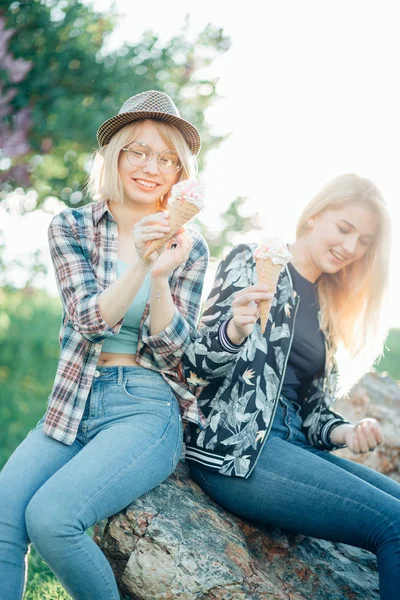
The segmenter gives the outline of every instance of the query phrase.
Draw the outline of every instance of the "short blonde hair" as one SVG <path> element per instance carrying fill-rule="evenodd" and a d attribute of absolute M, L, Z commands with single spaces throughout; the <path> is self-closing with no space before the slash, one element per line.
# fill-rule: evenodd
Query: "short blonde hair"
<path fill-rule="evenodd" d="M 334 274 L 323 273 L 318 280 L 318 291 L 320 307 L 320 326 L 334 348 L 344 347 L 354 362 L 352 370 L 352 380 L 347 383 L 346 387 L 353 383 L 370 368 L 375 360 L 382 352 L 387 330 L 383 312 L 387 296 L 391 242 L 391 223 L 387 208 L 382 195 L 374 183 L 355 174 L 346 174 L 337 177 L 328 182 L 306 207 L 300 216 L 295 237 L 300 238 L 306 235 L 308 221 L 325 211 L 338 209 L 348 203 L 358 203 L 370 208 L 375 213 L 378 223 L 377 233 L 363 257 Z"/>
<path fill-rule="evenodd" d="M 141 119 L 125 126 L 116 132 L 112 137 L 109 143 L 94 153 L 87 186 L 88 194 L 95 200 L 111 200 L 122 204 L 124 200 L 124 192 L 118 169 L 118 165 L 121 149 L 134 140 L 138 128 L 145 120 Z M 174 125 L 157 120 L 150 119 L 165 142 L 169 149 L 176 151 L 182 164 L 179 180 L 195 178 L 197 174 L 197 167 L 196 158 L 191 152 L 181 133 Z"/>

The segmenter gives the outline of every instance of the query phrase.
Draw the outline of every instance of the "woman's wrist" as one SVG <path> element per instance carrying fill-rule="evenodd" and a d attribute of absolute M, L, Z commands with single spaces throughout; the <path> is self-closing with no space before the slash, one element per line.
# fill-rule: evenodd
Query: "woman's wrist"
<path fill-rule="evenodd" d="M 233 319 L 230 319 L 227 325 L 226 330 L 226 334 L 228 338 L 231 343 L 237 346 L 240 346 L 246 338 L 246 336 L 242 336 L 237 332 Z"/>
<path fill-rule="evenodd" d="M 340 446 L 345 444 L 345 434 L 354 428 L 354 426 L 348 423 L 344 423 L 333 428 L 329 434 L 330 442 L 334 445 Z"/>
<path fill-rule="evenodd" d="M 169 281 L 168 277 L 162 275 L 158 275 L 151 271 L 151 277 L 150 275 L 151 283 L 152 287 L 159 288 L 165 288 L 167 285 L 169 288 Z"/>
<path fill-rule="evenodd" d="M 143 259 L 141 256 L 137 255 L 135 259 L 133 265 L 132 263 L 131 268 L 135 270 L 135 272 L 141 272 L 147 275 L 147 274 L 151 269 L 153 263 L 151 260 L 147 259 Z"/>
<path fill-rule="evenodd" d="M 151 287 L 151 299 L 158 304 L 163 301 L 164 308 L 166 306 L 165 302 L 166 302 L 168 296 L 170 296 L 170 291 L 169 282 L 167 277 L 157 276 L 151 273 L 150 281 Z"/>

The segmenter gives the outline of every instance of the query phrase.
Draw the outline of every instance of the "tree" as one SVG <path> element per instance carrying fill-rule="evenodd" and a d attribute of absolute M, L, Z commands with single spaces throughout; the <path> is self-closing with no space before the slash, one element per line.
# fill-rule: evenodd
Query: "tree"
<path fill-rule="evenodd" d="M 16 115 L 23 110 L 30 110 L 33 125 L 28 133 L 29 149 L 16 160 L 8 150 L 11 167 L 7 174 L 10 180 L 2 186 L 3 196 L 18 184 L 27 187 L 25 180 L 20 178 L 15 168 L 23 166 L 30 175 L 30 185 L 38 192 L 38 206 L 48 195 L 55 195 L 69 205 L 80 205 L 87 202 L 81 191 L 86 177 L 85 167 L 95 146 L 95 134 L 99 124 L 117 112 L 122 104 L 129 96 L 147 89 L 159 89 L 171 95 L 185 117 L 195 123 L 201 130 L 204 142 L 203 157 L 209 148 L 217 146 L 223 138 L 210 135 L 205 125 L 204 112 L 216 98 L 216 79 L 207 78 L 201 74 L 218 56 L 229 48 L 230 42 L 221 29 L 208 25 L 198 36 L 195 42 L 188 39 L 188 19 L 179 34 L 163 45 L 155 33 L 147 31 L 136 45 L 123 44 L 115 51 L 106 51 L 106 41 L 114 25 L 111 12 L 100 14 L 78 0 L 21 0 L 10 3 L 0 0 L 0 13 L 8 30 L 17 32 L 14 36 L 7 35 L 8 52 L 18 59 L 28 61 L 31 66 L 30 75 L 13 84 L 8 78 L 3 89 L 7 95 L 13 85 L 19 92 L 8 100 Z"/>
<path fill-rule="evenodd" d="M 11 102 L 18 92 L 15 85 L 23 81 L 31 67 L 31 63 L 21 58 L 15 59 L 8 50 L 9 41 L 14 34 L 16 30 L 5 28 L 5 19 L 0 16 L 0 117 L 0 182 L 4 181 L 6 176 L 21 181 L 28 186 L 29 180 L 26 166 L 11 165 L 11 158 L 17 158 L 28 153 L 30 149 L 28 138 L 28 134 L 31 126 L 30 109 L 26 107 L 17 110 L 13 117 Z M 5 81 L 7 81 L 7 91 L 5 91 Z"/>
<path fill-rule="evenodd" d="M 391 328 L 385 343 L 385 347 L 384 356 L 379 360 L 375 366 L 378 371 L 381 372 L 387 371 L 390 375 L 400 383 L 400 328 Z"/>
<path fill-rule="evenodd" d="M 215 259 L 219 259 L 227 248 L 235 244 L 234 235 L 246 233 L 254 229 L 262 229 L 257 214 L 246 215 L 242 213 L 247 199 L 244 197 L 237 197 L 229 206 L 227 210 L 220 215 L 221 227 L 212 231 L 204 223 L 200 222 L 197 224 L 197 228 L 207 241 L 209 248 L 211 257 Z"/>

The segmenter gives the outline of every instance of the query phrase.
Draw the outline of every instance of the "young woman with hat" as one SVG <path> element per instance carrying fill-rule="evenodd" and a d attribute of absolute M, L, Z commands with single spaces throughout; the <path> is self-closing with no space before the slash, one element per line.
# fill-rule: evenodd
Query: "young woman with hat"
<path fill-rule="evenodd" d="M 296 240 L 289 248 L 293 258 L 281 274 L 275 294 L 258 283 L 254 255 L 256 244 L 243 244 L 234 248 L 221 263 L 203 316 L 198 338 L 188 347 L 184 360 L 188 381 L 198 387 L 198 402 L 206 422 L 204 428 L 190 423 L 187 429 L 186 458 L 195 481 L 218 503 L 239 516 L 294 532 L 361 547 L 376 553 L 379 567 L 381 599 L 388 600 L 398 599 L 400 584 L 400 485 L 387 477 L 362 465 L 330 453 L 334 449 L 346 446 L 356 454 L 371 451 L 384 441 L 378 421 L 365 418 L 352 425 L 330 408 L 338 391 L 337 349 L 346 351 L 347 368 L 354 381 L 367 370 L 381 351 L 386 332 L 381 322 L 388 277 L 390 222 L 381 194 L 369 180 L 351 174 L 338 177 L 327 184 L 305 209 L 299 219 Z M 258 318 L 258 303 L 272 298 L 272 305 L 266 330 L 262 333 Z"/>
<path fill-rule="evenodd" d="M 110 600 L 119 598 L 115 577 L 104 555 L 85 530 L 97 522 L 121 510 L 131 502 L 163 481 L 174 469 L 181 453 L 182 433 L 179 403 L 186 418 L 198 422 L 196 403 L 177 366 L 196 326 L 208 253 L 204 239 L 194 229 L 173 238 L 163 253 L 152 253 L 148 259 L 142 258 L 149 242 L 162 238 L 169 229 L 167 213 L 163 212 L 172 187 L 177 181 L 195 177 L 195 159 L 201 144 L 199 133 L 193 125 L 181 118 L 175 105 L 167 95 L 158 91 L 146 91 L 127 100 L 118 114 L 102 124 L 98 131 L 99 150 L 91 173 L 89 189 L 98 199 L 82 208 L 64 210 L 53 219 L 49 229 L 49 243 L 63 308 L 60 359 L 46 414 L 12 455 L 0 476 L 0 596 L 2 600 L 20 600 L 24 592 L 25 566 L 28 544 L 32 543 L 72 597 L 81 600 Z"/>

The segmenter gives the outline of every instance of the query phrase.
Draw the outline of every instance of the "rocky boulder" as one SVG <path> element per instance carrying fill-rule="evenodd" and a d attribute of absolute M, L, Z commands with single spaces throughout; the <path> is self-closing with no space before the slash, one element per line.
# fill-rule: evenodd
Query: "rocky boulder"
<path fill-rule="evenodd" d="M 168 480 L 130 505 L 127 509 L 97 527 L 96 538 L 109 560 L 116 574 L 124 600 L 327 600 L 379 600 L 376 560 L 371 553 L 348 546 L 290 534 L 246 522 L 223 510 L 215 503 L 191 480 L 186 465 L 181 461 L 176 471 Z M 356 459 L 393 476 L 398 477 L 399 460 L 399 445 L 396 424 L 400 417 L 400 390 L 397 384 L 389 378 L 371 374 L 365 377 L 348 399 L 337 404 L 334 408 L 351 420 L 357 420 L 365 416 L 377 417 L 382 423 L 386 438 L 385 447 Z M 356 458 L 349 452 L 349 458 Z"/>
<path fill-rule="evenodd" d="M 356 456 L 350 450 L 344 449 L 335 452 L 340 455 L 366 465 L 390 476 L 400 482 L 400 386 L 391 377 L 377 373 L 369 373 L 353 389 L 349 398 L 341 399 L 335 403 L 335 410 L 344 416 L 351 422 L 356 422 L 365 417 L 374 417 L 381 423 L 385 438 L 385 443 L 374 451 Z"/>

